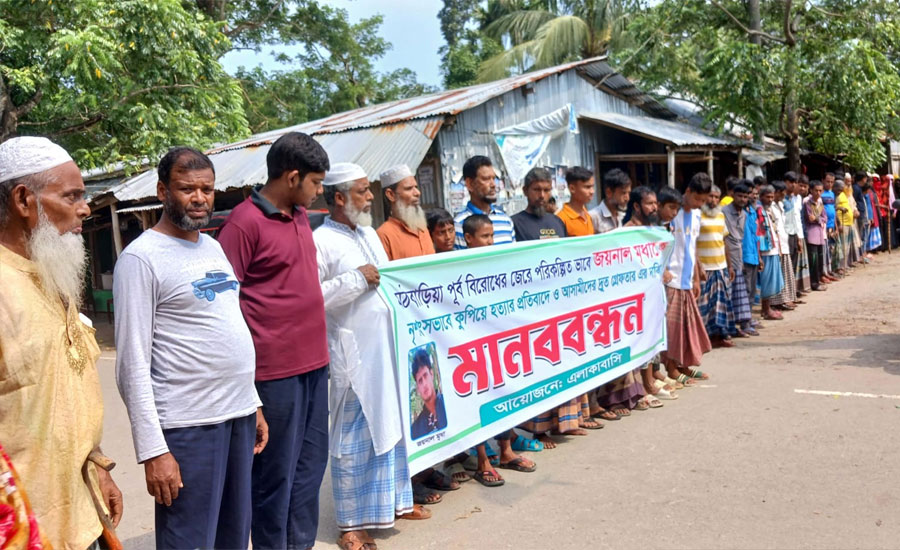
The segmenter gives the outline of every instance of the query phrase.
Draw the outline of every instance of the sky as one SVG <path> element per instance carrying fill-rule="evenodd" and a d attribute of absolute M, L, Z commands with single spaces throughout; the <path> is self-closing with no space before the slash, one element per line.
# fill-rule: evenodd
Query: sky
<path fill-rule="evenodd" d="M 419 82 L 441 87 L 439 48 L 443 43 L 437 15 L 442 6 L 441 0 L 321 0 L 322 4 L 343 8 L 348 12 L 352 22 L 378 14 L 382 15 L 384 20 L 379 34 L 394 46 L 383 58 L 375 61 L 375 67 L 382 73 L 405 67 L 415 71 Z M 241 51 L 230 52 L 222 60 L 225 69 L 231 74 L 240 66 L 250 67 L 261 65 L 268 70 L 288 67 L 275 62 L 271 53 L 273 47 L 264 47 L 261 52 Z M 278 51 L 289 51 L 286 47 Z"/>

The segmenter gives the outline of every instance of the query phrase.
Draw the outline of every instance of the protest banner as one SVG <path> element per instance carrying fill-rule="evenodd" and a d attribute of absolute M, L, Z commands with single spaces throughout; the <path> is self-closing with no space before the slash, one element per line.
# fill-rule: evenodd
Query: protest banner
<path fill-rule="evenodd" d="M 379 291 L 392 311 L 394 341 L 404 433 L 411 473 L 416 473 L 576 397 L 645 363 L 665 347 L 665 294 L 661 279 L 671 251 L 672 236 L 662 229 L 638 227 L 587 237 L 525 242 L 415 258 L 390 263 L 382 268 Z"/>

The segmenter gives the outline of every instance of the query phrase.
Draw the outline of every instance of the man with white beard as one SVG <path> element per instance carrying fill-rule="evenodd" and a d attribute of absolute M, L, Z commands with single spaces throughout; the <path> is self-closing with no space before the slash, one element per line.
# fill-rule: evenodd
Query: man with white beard
<path fill-rule="evenodd" d="M 380 281 L 377 266 L 387 263 L 388 259 L 371 224 L 371 203 L 373 199 L 365 171 L 355 163 L 333 163 L 324 181 L 324 198 L 331 214 L 313 233 L 326 315 L 330 358 L 330 410 L 332 415 L 329 442 L 336 522 L 343 534 L 337 543 L 342 548 L 357 548 L 375 544 L 366 530 L 392 528 L 396 515 L 418 520 L 430 517 L 430 511 L 414 503 L 402 431 L 396 376 L 391 341 L 392 328 L 388 307 L 375 290 Z"/>
<path fill-rule="evenodd" d="M 427 223 L 425 213 L 419 202 L 421 194 L 415 177 L 406 165 L 398 165 L 383 172 L 380 176 L 381 186 L 389 208 L 390 218 L 378 228 L 377 233 L 390 260 L 426 255 L 435 253 L 434 245 L 427 230 Z"/>
<path fill-rule="evenodd" d="M 42 541 L 58 548 L 83 550 L 95 544 L 103 529 L 81 470 L 92 451 L 99 450 L 102 428 L 103 404 L 96 363 L 100 353 L 89 320 L 78 312 L 81 303 L 87 255 L 81 234 L 83 221 L 91 212 L 84 198 L 85 188 L 78 167 L 64 149 L 44 138 L 19 136 L 0 144 L 0 339 L 0 438 L 28 493 L 37 525 L 21 524 L 30 536 L 39 537 L 31 528 L 38 527 Z M 107 471 L 97 468 L 100 489 L 115 525 L 122 516 L 122 496 Z"/>
<path fill-rule="evenodd" d="M 155 498 L 155 532 L 157 549 L 210 548 L 247 548 L 250 540 L 251 514 L 251 470 L 254 454 L 261 452 L 267 443 L 268 431 L 254 383 L 255 355 L 253 342 L 239 305 L 239 283 L 220 243 L 198 231 L 208 224 L 213 208 L 215 171 L 207 155 L 185 146 L 171 149 L 158 163 L 157 197 L 164 206 L 160 221 L 125 248 L 115 267 L 114 282 L 118 389 L 128 410 L 137 461 L 143 465 L 148 492 Z"/>

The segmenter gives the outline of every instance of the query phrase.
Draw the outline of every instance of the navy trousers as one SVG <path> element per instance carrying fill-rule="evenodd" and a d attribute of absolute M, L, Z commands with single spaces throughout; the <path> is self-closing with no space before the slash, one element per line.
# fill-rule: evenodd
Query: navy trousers
<path fill-rule="evenodd" d="M 170 451 L 179 465 L 183 486 L 171 506 L 155 504 L 156 545 L 157 549 L 177 549 L 210 548 L 223 549 L 248 548 L 251 520 L 251 471 L 256 434 L 256 412 L 250 415 L 212 425 L 169 429 L 163 432 Z"/>
<path fill-rule="evenodd" d="M 253 461 L 253 512 L 251 533 L 254 550 L 279 549 L 306 549 L 315 546 L 319 514 L 319 491 L 328 458 L 328 383 L 327 368 L 320 368 L 310 372 L 287 378 L 256 383 L 258 394 L 263 403 L 263 412 L 269 427 L 269 444 Z"/>

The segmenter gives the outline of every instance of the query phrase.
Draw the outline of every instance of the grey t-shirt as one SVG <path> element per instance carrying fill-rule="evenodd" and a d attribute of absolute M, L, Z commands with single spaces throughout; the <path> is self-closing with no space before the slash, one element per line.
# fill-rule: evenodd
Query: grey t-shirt
<path fill-rule="evenodd" d="M 162 429 L 209 425 L 249 415 L 261 404 L 254 385 L 255 353 L 250 333 L 239 307 L 238 281 L 219 243 L 203 234 L 197 243 L 167 236 L 149 229 L 126 248 L 117 262 L 114 275 L 115 335 L 117 353 L 116 376 L 120 393 L 128 409 L 138 462 L 168 452 Z"/>

